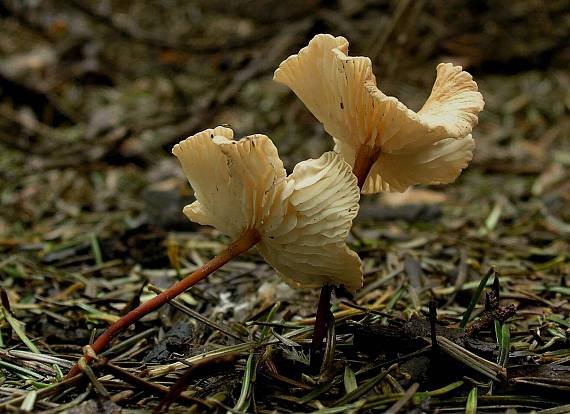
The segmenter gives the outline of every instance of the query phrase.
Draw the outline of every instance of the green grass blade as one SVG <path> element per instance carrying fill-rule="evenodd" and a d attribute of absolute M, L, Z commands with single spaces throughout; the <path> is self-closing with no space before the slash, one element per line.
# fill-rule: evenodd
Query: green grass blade
<path fill-rule="evenodd" d="M 500 321 L 496 320 L 494 320 L 494 324 L 496 339 L 497 345 L 499 348 L 502 340 L 501 336 L 502 330 L 502 329 Z"/>
<path fill-rule="evenodd" d="M 348 394 L 356 390 L 358 387 L 355 375 L 351 368 L 347 365 L 345 368 L 344 375 L 344 385 L 346 393 Z"/>
<path fill-rule="evenodd" d="M 96 234 L 92 233 L 90 236 L 90 240 L 91 248 L 95 261 L 96 265 L 99 266 L 103 264 L 102 254 L 101 251 L 99 243 Z"/>
<path fill-rule="evenodd" d="M 476 305 L 479 301 L 483 291 L 490 277 L 496 273 L 494 267 L 491 267 L 488 272 L 484 275 L 479 284 L 476 291 L 471 300 L 466 310 L 460 323 L 460 328 L 465 328 L 469 320 Z"/>
<path fill-rule="evenodd" d="M 21 410 L 25 412 L 29 412 L 33 410 L 36 402 L 37 396 L 37 391 L 33 390 L 28 393 L 27 394 L 25 398 L 20 407 Z"/>
<path fill-rule="evenodd" d="M 352 402 L 358 399 L 369 391 L 382 381 L 385 377 L 388 374 L 396 368 L 398 364 L 394 364 L 387 369 L 383 371 L 378 375 L 370 379 L 364 383 L 359 387 L 335 402 L 335 406 L 342 405 Z"/>
<path fill-rule="evenodd" d="M 510 333 L 509 324 L 504 323 L 501 329 L 501 341 L 499 345 L 499 357 L 498 364 L 505 367 L 508 361 L 510 348 Z"/>
<path fill-rule="evenodd" d="M 16 334 L 28 348 L 32 353 L 40 354 L 40 352 L 33 342 L 28 338 L 25 332 L 22 327 L 21 323 L 15 318 L 2 306 L 2 313 L 5 319 L 11 327 Z"/>
<path fill-rule="evenodd" d="M 276 302 L 268 314 L 266 318 L 266 322 L 271 322 L 281 305 L 281 303 L 280 302 Z M 262 329 L 259 341 L 260 343 L 267 338 L 270 332 L 270 328 L 272 328 L 268 325 L 264 325 Z"/>
<path fill-rule="evenodd" d="M 242 386 L 239 398 L 235 406 L 234 405 L 234 410 L 239 411 L 246 411 L 249 405 L 249 400 L 251 385 L 253 361 L 254 354 L 250 352 L 246 365 L 244 373 Z"/>
<path fill-rule="evenodd" d="M 474 387 L 469 393 L 466 405 L 465 414 L 476 414 L 477 412 L 477 387 Z"/>

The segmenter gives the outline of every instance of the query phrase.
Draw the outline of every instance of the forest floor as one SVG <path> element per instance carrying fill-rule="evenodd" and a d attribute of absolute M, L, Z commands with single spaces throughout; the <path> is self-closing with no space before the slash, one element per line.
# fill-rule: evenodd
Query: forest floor
<path fill-rule="evenodd" d="M 446 412 L 570 413 L 570 363 L 570 52 L 570 8 L 567 1 L 532 2 L 392 1 L 340 1 L 333 7 L 314 1 L 122 1 L 48 0 L 41 2 L 8 0 L 0 4 L 0 284 L 2 300 L 0 316 L 0 412 L 153 412 L 161 401 L 172 412 Z M 214 230 L 189 223 L 181 208 L 193 200 L 191 190 L 170 150 L 176 142 L 201 130 L 229 123 L 239 136 L 262 132 L 273 139 L 290 172 L 295 163 L 332 148 L 332 141 L 292 92 L 272 81 L 272 74 L 281 61 L 320 32 L 348 37 L 352 54 L 371 56 L 380 88 L 417 110 L 428 96 L 438 61 L 461 63 L 476 79 L 487 103 L 474 134 L 477 145 L 474 161 L 454 184 L 443 187 L 420 187 L 406 193 L 365 197 L 348 242 L 364 261 L 365 286 L 353 296 L 340 291 L 333 295 L 333 317 L 321 373 L 311 372 L 307 359 L 319 291 L 291 289 L 253 250 L 236 259 L 186 293 L 125 331 L 78 377 L 63 381 L 63 376 L 83 353 L 83 347 L 129 309 L 148 299 L 219 252 L 229 240 Z"/>

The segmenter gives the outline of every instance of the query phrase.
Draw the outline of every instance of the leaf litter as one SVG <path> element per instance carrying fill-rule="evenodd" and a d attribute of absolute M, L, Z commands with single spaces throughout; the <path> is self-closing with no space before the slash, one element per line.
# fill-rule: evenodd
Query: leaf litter
<path fill-rule="evenodd" d="M 160 410 L 206 412 L 436 412 L 568 412 L 570 384 L 569 225 L 570 172 L 568 47 L 563 40 L 569 29 L 563 1 L 535 4 L 514 0 L 501 12 L 493 4 L 477 9 L 452 0 L 443 10 L 431 2 L 341 2 L 336 10 L 307 1 L 291 7 L 245 5 L 224 10 L 217 1 L 199 4 L 153 2 L 155 14 L 142 2 L 109 1 L 108 8 L 75 0 L 60 3 L 6 2 L 1 8 L 0 121 L 0 285 L 3 291 L 0 324 L 0 412 L 151 412 Z M 229 123 L 239 132 L 270 131 L 288 166 L 326 150 L 323 131 L 295 99 L 270 80 L 273 69 L 319 30 L 349 36 L 356 52 L 382 55 L 375 70 L 387 91 L 402 96 L 411 107 L 423 101 L 425 88 L 432 82 L 434 64 L 448 55 L 474 72 L 488 104 L 480 118 L 475 161 L 453 186 L 416 190 L 402 197 L 366 197 L 349 242 L 364 260 L 365 287 L 353 296 L 336 290 L 323 366 L 318 376 L 309 371 L 308 356 L 317 292 L 292 290 L 253 251 L 233 261 L 175 301 L 135 324 L 76 378 L 62 379 L 92 339 L 115 319 L 217 254 L 228 241 L 212 230 L 194 226 L 183 218 L 181 208 L 193 198 L 169 150 L 181 138 L 213 125 Z M 519 20 L 532 15 L 541 20 L 530 28 Z M 495 27 L 481 33 L 482 23 Z"/>

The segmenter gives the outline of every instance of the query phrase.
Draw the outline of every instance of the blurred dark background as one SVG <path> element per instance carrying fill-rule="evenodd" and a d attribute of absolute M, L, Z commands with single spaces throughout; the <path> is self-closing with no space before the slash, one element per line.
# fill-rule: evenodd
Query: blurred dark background
<path fill-rule="evenodd" d="M 380 88 L 417 110 L 429 94 L 438 62 L 448 61 L 463 65 L 476 79 L 487 103 L 474 134 L 478 145 L 474 162 L 456 185 L 437 190 L 470 221 L 481 227 L 495 205 L 500 205 L 502 219 L 536 199 L 531 211 L 557 220 L 561 237 L 569 235 L 568 221 L 570 148 L 570 71 L 570 4 L 567 0 L 458 1 L 429 0 L 311 1 L 164 1 L 6 0 L 0 3 L 0 238 L 6 246 L 36 241 L 69 240 L 94 230 L 97 234 L 118 223 L 129 228 L 144 225 L 166 230 L 191 228 L 179 211 L 192 195 L 170 150 L 177 141 L 206 128 L 229 123 L 239 136 L 261 132 L 273 138 L 289 170 L 299 160 L 316 156 L 333 145 L 320 125 L 288 89 L 272 81 L 272 74 L 282 60 L 306 44 L 314 34 L 323 32 L 348 37 L 351 54 L 371 56 Z"/>

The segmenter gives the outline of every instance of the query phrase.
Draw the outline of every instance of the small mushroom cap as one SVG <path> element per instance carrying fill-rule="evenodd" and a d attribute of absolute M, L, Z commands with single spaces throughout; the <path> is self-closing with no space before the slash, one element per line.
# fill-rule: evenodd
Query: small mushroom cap
<path fill-rule="evenodd" d="M 177 144 L 173 150 L 194 190 L 197 201 L 184 208 L 184 213 L 193 221 L 213 227 L 235 239 L 248 229 L 256 229 L 262 238 L 257 247 L 262 256 L 290 283 L 298 287 L 319 286 L 326 283 L 345 286 L 353 291 L 362 285 L 361 262 L 357 255 L 347 247 L 345 241 L 353 219 L 358 211 L 359 193 L 355 176 L 340 154 L 329 152 L 317 159 L 300 162 L 288 177 L 275 147 L 269 138 L 263 135 L 252 135 L 237 141 L 233 141 L 233 130 L 223 127 L 216 127 L 199 133 Z"/>
<path fill-rule="evenodd" d="M 453 181 L 472 158 L 473 141 L 470 135 L 478 120 L 477 114 L 483 109 L 484 101 L 471 76 L 460 67 L 448 63 L 438 65 L 436 79 L 430 96 L 420 111 L 414 112 L 394 97 L 387 96 L 378 89 L 369 57 L 348 57 L 348 43 L 345 38 L 322 34 L 316 36 L 299 53 L 286 59 L 275 72 L 274 79 L 289 86 L 323 125 L 325 129 L 334 139 L 337 151 L 341 152 L 349 163 L 353 164 L 356 152 L 360 146 L 365 145 L 378 149 L 381 154 L 365 182 L 363 192 L 370 193 L 381 191 L 404 191 L 411 185 L 420 183 L 431 184 L 441 184 Z"/>
<path fill-rule="evenodd" d="M 194 190 L 197 201 L 185 207 L 183 211 L 191 221 L 212 226 L 234 239 L 243 233 L 247 228 L 255 228 L 263 218 L 265 201 L 273 196 L 277 185 L 284 180 L 286 173 L 273 143 L 265 135 L 253 135 L 238 141 L 233 140 L 233 133 L 231 129 L 219 126 L 214 129 L 208 129 L 186 139 L 173 147 L 173 153 L 181 163 L 183 170 Z"/>

